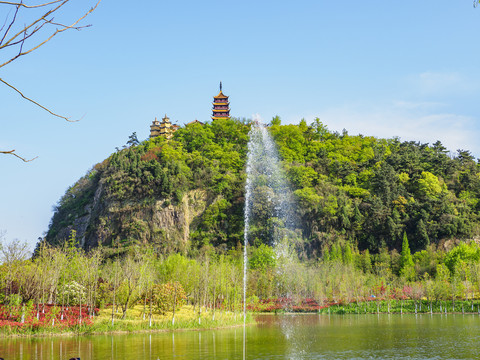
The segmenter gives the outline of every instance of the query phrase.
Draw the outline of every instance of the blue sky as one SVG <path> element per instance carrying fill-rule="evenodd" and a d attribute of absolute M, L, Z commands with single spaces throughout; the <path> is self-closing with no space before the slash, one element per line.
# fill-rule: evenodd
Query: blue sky
<path fill-rule="evenodd" d="M 25 157 L 39 157 L 28 165 L 11 156 L 0 156 L 0 231 L 5 232 L 4 241 L 16 239 L 28 241 L 32 247 L 47 229 L 53 206 L 70 186 L 93 166 L 125 143 L 132 132 L 137 132 L 139 139 L 147 139 L 150 122 L 166 113 L 178 125 L 194 120 L 207 121 L 211 114 L 211 98 L 217 94 L 219 81 L 223 82 L 224 93 L 230 96 L 232 116 L 249 117 L 258 113 L 265 121 L 278 114 L 284 123 L 297 123 L 304 117 L 309 123 L 317 116 L 332 130 L 389 138 L 394 137 L 431 143 L 439 140 L 451 150 L 468 149 L 479 158 L 480 111 L 478 105 L 480 81 L 478 37 L 480 33 L 480 9 L 473 9 L 471 0 L 415 1 L 260 1 L 143 1 L 140 6 L 130 0 L 103 1 L 85 22 L 94 26 L 83 30 L 64 33 L 37 51 L 0 69 L 0 77 L 16 85 L 26 94 L 59 113 L 82 120 L 72 124 L 56 118 L 22 99 L 5 86 L 0 86 L 0 150 L 14 149 Z M 74 0 L 64 15 L 66 21 L 87 10 L 95 2 Z M 6 10 L 0 8 L 2 21 Z"/>

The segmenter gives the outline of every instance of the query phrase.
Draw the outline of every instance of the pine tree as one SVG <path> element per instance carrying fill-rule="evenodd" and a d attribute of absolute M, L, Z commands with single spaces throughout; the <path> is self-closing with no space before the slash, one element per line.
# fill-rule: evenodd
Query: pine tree
<path fill-rule="evenodd" d="M 342 252 L 340 247 L 339 244 L 335 243 L 332 246 L 331 253 L 330 255 L 331 261 L 342 261 Z"/>
<path fill-rule="evenodd" d="M 421 218 L 417 224 L 417 232 L 416 230 L 417 241 L 419 248 L 424 249 L 430 244 L 430 243 L 426 227 L 422 219 Z"/>
<path fill-rule="evenodd" d="M 127 143 L 127 145 L 131 146 L 135 146 L 139 144 L 140 143 L 137 137 L 137 136 L 136 132 L 133 132 L 129 137 Z"/>
<path fill-rule="evenodd" d="M 349 244 L 346 244 L 344 248 L 343 259 L 344 264 L 348 265 L 353 263 L 353 257 L 351 248 Z"/>
<path fill-rule="evenodd" d="M 358 207 L 357 203 L 355 203 L 353 221 L 353 228 L 355 231 L 359 231 L 362 229 L 363 217 Z"/>
<path fill-rule="evenodd" d="M 409 280 L 413 279 L 413 278 L 415 274 L 414 268 L 414 264 L 410 249 L 406 232 L 404 232 L 403 238 L 401 255 L 400 260 L 400 275 L 403 276 Z"/>
<path fill-rule="evenodd" d="M 370 253 L 368 249 L 366 249 L 363 257 L 364 259 L 363 264 L 364 272 L 367 273 L 371 273 L 372 271 L 372 263 Z"/>

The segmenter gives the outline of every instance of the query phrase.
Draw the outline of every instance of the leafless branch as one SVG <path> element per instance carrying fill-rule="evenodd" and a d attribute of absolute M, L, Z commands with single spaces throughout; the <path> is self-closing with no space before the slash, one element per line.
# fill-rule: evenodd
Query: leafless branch
<path fill-rule="evenodd" d="M 2 44 L 9 32 L 14 23 L 15 23 L 16 17 L 20 8 L 20 7 L 17 6 L 15 10 L 15 12 L 13 18 L 5 32 L 0 42 L 0 46 Z M 3 27 L 2 25 L 2 31 L 3 29 L 4 25 Z"/>
<path fill-rule="evenodd" d="M 9 44 L 6 44 L 3 46 L 0 46 L 0 50 L 2 47 L 6 47 L 15 46 L 21 44 L 21 48 L 23 48 L 23 44 L 26 40 L 34 35 L 43 28 L 44 25 L 49 24 L 50 24 L 50 21 L 46 21 L 40 25 L 37 25 L 30 33 L 26 32 L 23 33 L 23 38 L 14 42 L 10 42 Z M 20 50 L 19 53 L 21 52 Z M 0 44 L 1 45 L 1 41 Z"/>
<path fill-rule="evenodd" d="M 20 159 L 25 162 L 29 162 L 34 160 L 39 157 L 37 156 L 33 158 L 28 160 L 23 157 L 22 157 L 15 153 L 15 150 L 5 151 L 0 150 L 0 154 L 7 154 L 12 155 Z"/>
<path fill-rule="evenodd" d="M 4 23 L 0 29 L 0 51 L 7 48 L 16 49 L 5 57 L 0 65 L 0 69 L 25 55 L 30 54 L 44 45 L 58 35 L 68 30 L 80 30 L 92 25 L 80 25 L 78 24 L 97 8 L 102 0 L 95 0 L 96 4 L 70 24 L 65 24 L 60 21 L 54 22 L 54 16 L 60 13 L 60 9 L 72 0 L 44 0 L 45 2 L 34 5 L 28 5 L 24 4 L 23 0 L 13 1 L 0 1 L 0 5 L 4 5 L 15 9 L 12 14 L 7 15 Z M 69 122 L 74 122 L 78 121 L 58 114 L 29 97 L 25 95 L 16 87 L 0 77 L 0 82 L 7 86 L 19 94 L 23 98 L 46 111 L 53 116 L 63 119 Z M 27 9 L 37 9 L 44 8 L 44 10 L 36 10 L 39 12 L 34 19 L 22 26 L 19 23 L 20 14 L 22 8 Z M 0 154 L 12 155 L 20 159 L 25 162 L 29 162 L 37 158 L 27 159 L 15 153 L 15 150 L 5 151 L 0 149 Z"/>
<path fill-rule="evenodd" d="M 37 5 L 26 5 L 22 2 L 14 2 L 0 1 L 0 4 L 10 5 L 15 6 L 27 8 L 38 8 L 43 7 L 57 3 L 62 1 L 64 0 L 57 0 Z"/>
<path fill-rule="evenodd" d="M 46 18 L 57 11 L 62 7 L 68 2 L 71 0 L 63 0 L 63 2 L 56 7 L 47 11 L 43 16 L 41 16 L 35 20 L 30 24 L 28 26 L 26 25 L 14 35 L 4 44 L 0 47 L 0 48 L 8 46 L 9 43 L 13 42 L 16 38 L 21 37 L 22 33 L 28 32 L 28 30 L 36 25 L 36 24 L 50 21 Z"/>
<path fill-rule="evenodd" d="M 11 88 L 18 93 L 25 99 L 31 102 L 39 107 L 43 109 L 52 115 L 63 119 L 69 122 L 76 122 L 80 120 L 72 120 L 67 117 L 58 114 L 45 107 L 32 99 L 26 96 L 18 89 L 12 85 L 1 78 L 0 77 L 0 82 L 4 83 L 6 85 Z"/>
<path fill-rule="evenodd" d="M 67 30 L 72 29 L 80 29 L 76 25 L 82 20 L 95 10 L 101 1 L 99 0 L 93 7 L 82 16 L 75 21 L 70 25 L 60 25 L 63 27 L 61 29 L 57 29 L 49 36 L 44 40 L 27 50 L 19 52 L 14 56 L 0 65 L 0 69 L 1 68 L 22 56 L 30 53 L 36 50 L 48 42 L 54 37 L 59 34 Z M 70 0 L 65 0 L 55 8 L 49 11 L 44 15 L 40 18 L 36 20 L 28 26 L 25 27 L 13 36 L 2 45 L 0 45 L 0 49 L 9 46 L 16 39 L 23 34 L 27 33 L 28 30 L 40 22 L 51 23 L 51 21 L 46 18 L 63 6 Z M 33 32 L 39 30 L 34 28 Z"/>
<path fill-rule="evenodd" d="M 75 30 L 79 30 L 90 27 L 93 25 L 89 24 L 81 26 L 69 26 L 64 24 L 52 22 L 50 22 L 50 24 L 59 26 L 64 27 L 68 27 L 70 29 Z"/>

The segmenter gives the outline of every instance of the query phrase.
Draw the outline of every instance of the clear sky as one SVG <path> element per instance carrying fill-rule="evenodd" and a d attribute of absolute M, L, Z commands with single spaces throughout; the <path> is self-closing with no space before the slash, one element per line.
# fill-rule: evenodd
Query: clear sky
<path fill-rule="evenodd" d="M 439 140 L 452 151 L 467 149 L 480 158 L 479 134 L 480 54 L 480 8 L 474 10 L 471 0 L 335 1 L 328 0 L 190 1 L 146 1 L 104 0 L 85 22 L 93 27 L 62 34 L 37 51 L 0 69 L 0 76 L 20 88 L 27 95 L 58 112 L 82 120 L 72 124 L 51 116 L 0 83 L 0 150 L 15 150 L 25 157 L 39 156 L 34 162 L 24 163 L 11 156 L 0 156 L 0 230 L 6 231 L 4 241 L 18 239 L 28 241 L 32 247 L 48 228 L 53 206 L 75 181 L 125 143 L 134 131 L 141 140 L 148 138 L 150 122 L 167 114 L 178 125 L 195 120 L 206 121 L 210 119 L 212 97 L 217 94 L 219 81 L 223 82 L 224 93 L 230 96 L 232 117 L 248 117 L 258 113 L 265 121 L 278 114 L 284 123 L 298 123 L 302 117 L 311 122 L 316 116 L 332 130 L 389 138 L 396 137 L 430 143 Z M 66 21 L 85 11 L 95 3 L 91 0 L 74 0 L 65 13 Z M 5 8 L 0 8 L 0 21 L 6 16 Z"/>

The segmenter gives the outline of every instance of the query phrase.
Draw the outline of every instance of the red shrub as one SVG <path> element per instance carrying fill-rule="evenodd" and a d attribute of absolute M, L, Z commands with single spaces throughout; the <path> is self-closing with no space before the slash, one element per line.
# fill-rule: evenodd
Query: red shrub
<path fill-rule="evenodd" d="M 25 315 L 24 323 L 20 322 L 22 311 L 22 307 L 8 307 L 0 304 L 0 328 L 8 326 L 19 330 L 24 329 L 52 328 L 53 319 L 55 319 L 54 323 L 54 327 L 64 329 L 70 329 L 80 324 L 80 306 L 75 306 L 65 307 L 63 313 L 63 321 L 61 318 L 62 314 L 62 310 L 61 306 L 58 306 L 46 304 L 40 304 L 37 309 L 37 305 L 27 311 Z M 91 325 L 93 321 L 86 307 L 82 306 L 81 313 L 81 325 Z M 99 309 L 94 309 L 95 313 L 98 313 Z M 37 317 L 37 311 L 38 309 L 38 320 Z"/>

